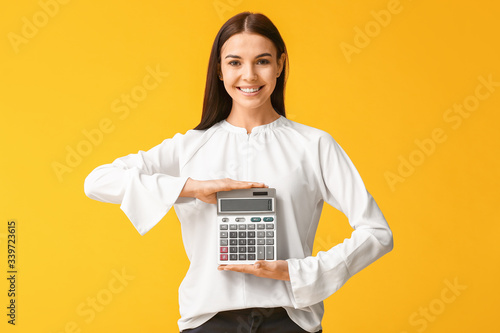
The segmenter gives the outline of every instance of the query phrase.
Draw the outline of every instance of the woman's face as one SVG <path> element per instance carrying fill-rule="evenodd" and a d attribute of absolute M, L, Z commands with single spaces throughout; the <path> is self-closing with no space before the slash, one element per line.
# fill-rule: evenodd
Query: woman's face
<path fill-rule="evenodd" d="M 240 33 L 232 36 L 225 42 L 221 49 L 221 59 L 220 70 L 224 84 L 226 90 L 233 100 L 233 108 L 251 109 L 272 107 L 270 97 L 275 88 L 277 77 L 281 74 L 285 57 L 283 53 L 278 62 L 277 55 L 277 51 L 272 41 L 265 37 L 258 34 L 250 33 Z"/>

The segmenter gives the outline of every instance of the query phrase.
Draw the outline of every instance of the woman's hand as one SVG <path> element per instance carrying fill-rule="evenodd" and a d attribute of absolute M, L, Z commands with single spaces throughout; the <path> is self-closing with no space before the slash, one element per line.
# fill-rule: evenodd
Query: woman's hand
<path fill-rule="evenodd" d="M 252 265 L 220 265 L 217 270 L 225 270 L 245 273 L 252 274 L 256 276 L 281 280 L 289 281 L 290 279 L 288 268 L 288 262 L 284 260 L 279 260 L 275 261 L 258 261 Z"/>
<path fill-rule="evenodd" d="M 216 193 L 220 191 L 229 191 L 235 189 L 260 188 L 267 187 L 265 184 L 256 182 L 241 181 L 237 181 L 229 178 L 203 181 L 195 180 L 188 178 L 184 187 L 180 194 L 180 197 L 194 197 L 204 202 L 212 204 L 216 204 Z"/>

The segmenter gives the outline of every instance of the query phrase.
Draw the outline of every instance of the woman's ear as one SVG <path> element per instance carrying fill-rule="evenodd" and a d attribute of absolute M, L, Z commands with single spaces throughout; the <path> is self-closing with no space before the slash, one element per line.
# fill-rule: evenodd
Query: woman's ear
<path fill-rule="evenodd" d="M 217 66 L 217 70 L 218 76 L 221 81 L 223 80 L 221 69 L 220 62 Z"/>
<path fill-rule="evenodd" d="M 284 53 L 282 53 L 279 60 L 278 61 L 278 71 L 277 76 L 278 78 L 281 74 L 282 70 L 283 70 L 286 59 L 286 54 Z"/>

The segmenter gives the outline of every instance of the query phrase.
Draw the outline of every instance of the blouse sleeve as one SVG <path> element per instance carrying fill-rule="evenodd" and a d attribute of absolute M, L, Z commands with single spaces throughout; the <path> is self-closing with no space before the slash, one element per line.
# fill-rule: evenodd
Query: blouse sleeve
<path fill-rule="evenodd" d="M 326 251 L 321 251 L 315 256 L 311 256 L 301 259 L 288 259 L 290 281 L 288 285 L 296 308 L 302 308 L 321 302 L 336 291 L 352 276 L 385 254 L 391 251 L 393 247 L 392 233 L 380 209 L 366 188 L 359 174 L 347 155 L 329 134 L 320 138 L 319 153 L 322 183 L 320 186 L 323 200 L 345 214 L 354 230 L 350 238 Z"/>
<path fill-rule="evenodd" d="M 147 151 L 140 151 L 136 154 L 131 154 L 114 160 L 111 164 L 107 164 L 97 167 L 85 178 L 84 188 L 85 194 L 92 199 L 104 202 L 119 204 L 122 210 L 130 220 L 138 232 L 143 235 L 158 223 L 170 209 L 179 196 L 188 178 L 179 176 L 179 162 L 180 142 L 183 136 L 182 134 L 177 134 L 173 138 L 164 140 L 161 144 Z"/>

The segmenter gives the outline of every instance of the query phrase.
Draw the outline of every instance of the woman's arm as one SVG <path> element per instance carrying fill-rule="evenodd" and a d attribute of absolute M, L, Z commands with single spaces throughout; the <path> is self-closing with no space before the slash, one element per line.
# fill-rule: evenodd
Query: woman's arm
<path fill-rule="evenodd" d="M 320 190 L 325 201 L 345 214 L 354 230 L 349 238 L 334 246 L 329 251 L 321 251 L 315 256 L 311 256 L 301 259 L 287 259 L 290 277 L 289 289 L 296 308 L 306 307 L 322 301 L 339 289 L 349 278 L 385 254 L 391 251 L 393 247 L 393 240 L 392 233 L 380 209 L 364 185 L 359 174 L 347 155 L 331 136 L 324 135 L 319 141 L 319 162 L 321 167 Z"/>
<path fill-rule="evenodd" d="M 179 134 L 170 139 L 164 140 L 161 144 L 147 151 L 140 151 L 136 154 L 131 154 L 117 159 L 110 164 L 99 166 L 90 173 L 85 180 L 84 191 L 89 198 L 99 201 L 118 204 L 140 234 L 143 235 L 159 222 L 170 209 L 179 197 L 192 197 L 210 203 L 216 203 L 216 192 L 234 189 L 256 187 L 266 187 L 261 183 L 236 181 L 229 179 L 199 181 L 180 174 L 181 151 L 185 150 L 183 144 L 184 136 Z"/>
<path fill-rule="evenodd" d="M 125 213 L 139 233 L 143 235 L 153 227 L 168 212 L 179 196 L 188 178 L 179 174 L 179 163 L 182 135 L 177 135 L 173 138 L 165 140 L 160 144 L 147 151 L 140 151 L 136 154 L 132 154 L 116 159 L 112 163 L 99 166 L 90 173 L 85 180 L 84 191 L 89 198 L 104 202 L 119 204 L 121 209 Z"/>

